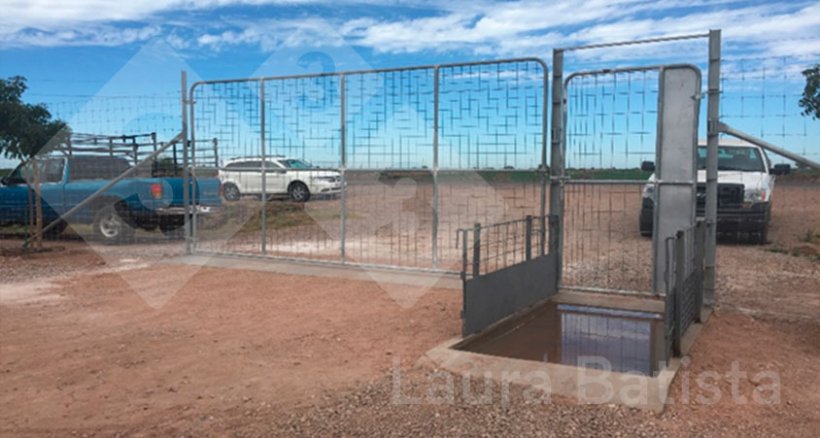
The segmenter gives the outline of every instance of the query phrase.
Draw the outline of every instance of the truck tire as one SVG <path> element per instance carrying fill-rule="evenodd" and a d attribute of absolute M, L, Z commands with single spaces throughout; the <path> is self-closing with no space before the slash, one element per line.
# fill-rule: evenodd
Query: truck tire
<path fill-rule="evenodd" d="M 297 181 L 290 185 L 288 191 L 289 197 L 292 201 L 297 202 L 307 202 L 310 198 L 311 194 L 307 186 L 303 182 Z"/>
<path fill-rule="evenodd" d="M 108 204 L 99 209 L 96 213 L 92 224 L 94 236 L 103 243 L 108 244 L 119 244 L 132 241 L 134 234 L 134 230 L 121 216 L 114 204 Z"/>

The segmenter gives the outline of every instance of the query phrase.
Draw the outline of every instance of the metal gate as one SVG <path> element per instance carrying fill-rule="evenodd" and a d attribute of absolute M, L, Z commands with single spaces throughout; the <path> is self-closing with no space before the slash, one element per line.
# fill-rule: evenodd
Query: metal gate
<path fill-rule="evenodd" d="M 477 222 L 493 223 L 529 215 L 546 215 L 547 66 L 537 58 L 493 61 L 308 75 L 195 82 L 189 98 L 190 136 L 188 151 L 192 179 L 219 177 L 231 198 L 219 214 L 196 212 L 194 199 L 189 201 L 197 220 L 192 221 L 189 243 L 193 252 L 222 253 L 408 269 L 457 272 L 461 261 L 455 238 L 457 230 Z M 203 138 L 218 145 L 219 166 L 215 168 L 200 161 L 197 146 Z M 295 192 L 311 194 L 308 202 L 296 202 Z"/>
<path fill-rule="evenodd" d="M 565 162 L 568 176 L 563 182 L 564 206 L 562 252 L 562 286 L 589 291 L 613 291 L 648 294 L 663 290 L 663 279 L 664 254 L 654 249 L 667 237 L 682 227 L 695 225 L 696 153 L 700 82 L 700 70 L 693 66 L 673 65 L 579 72 L 571 75 L 565 80 L 567 133 Z M 640 235 L 648 233 L 639 222 L 648 211 L 650 222 L 648 234 L 655 237 L 651 240 Z M 636 171 L 644 160 L 651 162 L 654 170 Z M 651 171 L 654 179 L 646 180 Z"/>
<path fill-rule="evenodd" d="M 710 79 L 708 137 L 711 154 L 717 150 L 716 121 L 712 119 L 718 93 L 713 91 L 714 73 L 719 71 L 719 32 L 632 42 L 558 49 L 553 52 L 552 137 L 550 212 L 558 218 L 558 229 L 550 243 L 550 252 L 558 254 L 560 287 L 583 291 L 648 295 L 663 295 L 665 288 L 663 243 L 665 238 L 686 227 L 694 227 L 696 187 L 696 148 L 698 140 L 699 109 L 702 95 L 700 70 L 696 65 L 676 64 L 593 70 L 572 73 L 564 79 L 564 53 L 575 50 L 598 49 L 691 39 L 709 39 L 710 43 L 717 42 L 718 62 L 709 65 Z M 715 247 L 707 244 L 707 253 Z"/>

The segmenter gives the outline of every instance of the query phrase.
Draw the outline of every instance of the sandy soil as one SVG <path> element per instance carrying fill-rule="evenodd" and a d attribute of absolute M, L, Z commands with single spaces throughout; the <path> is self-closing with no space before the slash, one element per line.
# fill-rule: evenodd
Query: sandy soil
<path fill-rule="evenodd" d="M 461 298 L 459 291 L 380 285 L 376 283 L 164 264 L 163 259 L 180 251 L 180 242 L 107 247 L 98 252 L 77 241 L 49 242 L 64 249 L 24 257 L 12 250 L 20 241 L 2 241 L 0 311 L 0 434 L 5 435 L 239 435 L 433 435 L 526 434 L 547 435 L 586 434 L 635 435 L 814 436 L 820 427 L 820 264 L 816 258 L 788 254 L 771 249 L 803 243 L 800 228 L 820 226 L 819 202 L 793 203 L 791 208 L 775 209 L 770 246 L 723 244 L 719 247 L 719 308 L 696 343 L 685 369 L 693 376 L 704 371 L 729 372 L 733 361 L 750 374 L 765 370 L 777 372 L 781 382 L 780 401 L 771 405 L 733 403 L 727 396 L 733 388 L 725 378 L 717 384 L 724 397 L 716 404 L 699 403 L 697 397 L 711 394 L 676 378 L 671 398 L 690 402 L 672 404 L 661 416 L 612 406 L 577 406 L 558 398 L 548 405 L 528 403 L 520 389 L 514 388 L 510 402 L 476 405 L 457 398 L 451 403 L 394 404 L 395 373 L 400 371 L 405 393 L 425 395 L 439 376 L 411 366 L 420 355 L 436 343 L 459 334 Z M 750 401 L 760 383 L 748 378 L 739 383 L 740 394 Z M 816 194 L 802 190 L 791 193 L 800 201 Z"/>
<path fill-rule="evenodd" d="M 6 433 L 49 432 L 60 434 L 74 430 L 117 430 L 158 424 L 183 430 L 194 424 L 216 426 L 225 420 L 222 407 L 248 406 L 282 414 L 298 405 L 314 403 L 323 391 L 345 388 L 383 373 L 397 356 L 409 363 L 434 344 L 458 333 L 458 291 L 430 290 L 423 293 L 413 307 L 404 308 L 395 297 L 404 291 L 393 286 L 388 294 L 376 284 L 315 278 L 165 265 L 147 269 L 86 275 L 40 287 L 26 296 L 4 290 L 0 316 L 2 323 L 2 354 L 0 358 L 0 423 Z M 145 294 L 166 295 L 165 305 L 153 306 L 155 297 Z M 175 277 L 191 278 L 183 284 L 168 280 Z"/>

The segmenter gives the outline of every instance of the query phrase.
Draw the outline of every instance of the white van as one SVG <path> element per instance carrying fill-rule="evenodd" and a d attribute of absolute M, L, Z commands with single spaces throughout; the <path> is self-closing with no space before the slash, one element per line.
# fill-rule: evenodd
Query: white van
<path fill-rule="evenodd" d="M 770 218 L 770 211 L 776 175 L 789 173 L 790 165 L 778 165 L 772 168 L 771 163 L 764 150 L 756 145 L 744 142 L 722 142 L 718 148 L 718 198 L 717 233 L 730 234 L 748 233 L 749 239 L 757 243 L 766 243 Z M 654 188 L 655 175 L 653 172 L 644 188 L 639 223 L 641 235 L 651 236 L 653 226 Z M 706 145 L 699 145 L 698 153 L 697 215 L 702 218 L 705 214 L 706 180 Z M 654 172 L 654 162 L 643 162 L 641 169 Z"/>
<path fill-rule="evenodd" d="M 341 176 L 339 172 L 334 170 L 320 170 L 303 160 L 295 158 L 289 158 L 281 156 L 267 157 L 265 169 L 265 190 L 267 195 L 276 196 L 286 196 L 296 202 L 306 202 L 313 196 L 322 196 L 335 197 L 339 195 L 342 189 Z M 236 201 L 243 195 L 262 195 L 262 168 L 263 160 L 258 157 L 246 157 L 228 160 L 220 169 L 219 175 L 225 199 L 229 201 Z"/>

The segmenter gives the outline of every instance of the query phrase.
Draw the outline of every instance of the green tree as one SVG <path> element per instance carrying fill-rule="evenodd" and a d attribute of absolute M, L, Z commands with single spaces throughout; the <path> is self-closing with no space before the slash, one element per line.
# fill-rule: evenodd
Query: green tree
<path fill-rule="evenodd" d="M 27 89 L 26 79 L 20 76 L 15 76 L 7 79 L 0 78 L 0 154 L 6 157 L 30 162 L 31 176 L 29 183 L 34 195 L 29 197 L 29 211 L 35 210 L 30 215 L 31 234 L 35 235 L 34 243 L 37 248 L 42 247 L 42 202 L 40 194 L 40 167 L 37 156 L 48 153 L 59 144 L 65 142 L 70 134 L 69 128 L 63 121 L 54 120 L 44 104 L 30 104 L 23 102 L 22 96 Z"/>
<path fill-rule="evenodd" d="M 799 104 L 803 109 L 802 114 L 805 116 L 809 116 L 815 119 L 820 119 L 820 64 L 815 64 L 814 66 L 803 71 L 802 73 L 806 79 L 806 83 L 802 97 L 799 102 Z"/>

